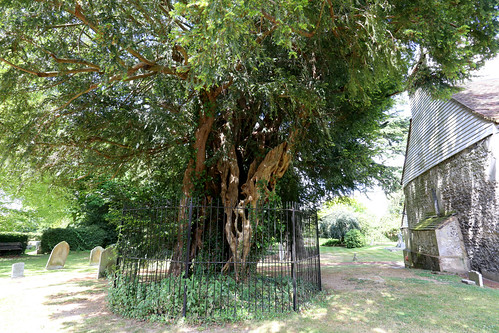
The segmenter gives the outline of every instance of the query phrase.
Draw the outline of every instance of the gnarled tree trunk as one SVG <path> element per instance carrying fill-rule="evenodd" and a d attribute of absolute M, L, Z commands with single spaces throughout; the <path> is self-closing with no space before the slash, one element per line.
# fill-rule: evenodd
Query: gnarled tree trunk
<path fill-rule="evenodd" d="M 224 202 L 226 218 L 225 227 L 225 235 L 231 251 L 231 256 L 223 268 L 223 271 L 228 271 L 232 264 L 237 280 L 244 276 L 246 269 L 246 263 L 251 247 L 253 239 L 253 232 L 260 222 L 258 214 L 249 215 L 248 209 L 255 211 L 261 195 L 266 196 L 267 192 L 273 190 L 278 179 L 282 177 L 288 168 L 291 160 L 288 143 L 283 142 L 267 153 L 264 159 L 259 164 L 256 160 L 251 164 L 246 182 L 239 188 L 240 175 L 235 146 L 231 146 L 227 159 L 220 162 L 218 166 L 222 179 L 222 197 Z"/>

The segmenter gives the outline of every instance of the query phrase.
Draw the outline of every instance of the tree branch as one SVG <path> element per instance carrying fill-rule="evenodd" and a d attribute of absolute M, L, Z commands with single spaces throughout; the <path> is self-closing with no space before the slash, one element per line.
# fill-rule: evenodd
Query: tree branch
<path fill-rule="evenodd" d="M 5 59 L 0 57 L 0 61 L 2 61 L 12 67 L 24 72 L 40 77 L 55 77 L 64 75 L 68 74 L 72 74 L 90 72 L 100 72 L 100 70 L 96 68 L 85 68 L 68 70 L 62 71 L 40 72 L 21 67 L 12 63 Z"/>
<path fill-rule="evenodd" d="M 154 75 L 158 74 L 158 72 L 149 72 L 147 73 L 146 73 L 129 77 L 128 77 L 122 81 L 124 81 L 126 82 L 139 79 L 148 77 Z"/>
<path fill-rule="evenodd" d="M 100 71 L 101 70 L 100 66 L 94 64 L 83 60 L 71 59 L 62 58 L 58 58 L 54 53 L 50 53 L 50 56 L 58 63 L 68 63 L 85 65 L 96 69 Z"/>
<path fill-rule="evenodd" d="M 53 112 L 56 112 L 61 110 L 66 107 L 70 104 L 76 99 L 81 96 L 95 89 L 100 85 L 96 84 L 92 84 L 85 90 L 75 95 L 68 101 L 63 105 L 55 109 Z M 59 115 L 55 116 L 57 117 L 61 116 Z"/>

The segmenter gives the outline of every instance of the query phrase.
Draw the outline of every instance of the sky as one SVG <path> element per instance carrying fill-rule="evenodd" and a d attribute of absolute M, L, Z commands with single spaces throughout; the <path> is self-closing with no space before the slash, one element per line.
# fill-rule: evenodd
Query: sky
<path fill-rule="evenodd" d="M 379 188 L 375 188 L 364 194 L 358 192 L 354 194 L 355 198 L 366 206 L 370 212 L 378 217 L 380 217 L 387 213 L 389 201 L 386 197 L 383 191 Z M 478 81 L 488 79 L 499 79 L 499 56 L 489 61 L 478 71 L 475 74 L 471 81 Z M 410 115 L 410 111 L 407 93 L 400 98 L 400 99 L 396 105 L 394 106 L 396 110 L 400 110 L 409 117 Z M 403 166 L 404 158 L 401 156 L 400 158 L 394 161 L 393 165 L 399 166 Z"/>

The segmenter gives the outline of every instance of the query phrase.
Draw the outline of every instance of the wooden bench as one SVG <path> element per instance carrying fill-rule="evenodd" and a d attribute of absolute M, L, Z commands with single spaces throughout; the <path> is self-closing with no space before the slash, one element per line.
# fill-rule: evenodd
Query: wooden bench
<path fill-rule="evenodd" d="M 0 243 L 0 252 L 4 252 L 17 251 L 20 253 L 23 251 L 23 247 L 21 242 L 7 242 L 5 243 Z"/>

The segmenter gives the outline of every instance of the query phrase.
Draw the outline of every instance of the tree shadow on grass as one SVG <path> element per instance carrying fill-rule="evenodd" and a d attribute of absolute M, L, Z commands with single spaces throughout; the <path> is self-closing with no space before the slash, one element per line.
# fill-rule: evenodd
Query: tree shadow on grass
<path fill-rule="evenodd" d="M 291 313 L 265 320 L 223 324 L 214 324 L 199 326 L 179 323 L 169 324 L 144 322 L 120 317 L 110 312 L 106 305 L 107 282 L 88 279 L 70 282 L 75 289 L 71 291 L 58 293 L 48 298 L 47 305 L 55 308 L 50 319 L 60 321 L 64 331 L 97 333 L 102 332 L 204 332 L 214 333 L 231 332 L 273 333 L 288 332 L 404 332 L 428 332 L 473 331 L 486 332 L 466 309 L 477 302 L 477 297 L 487 296 L 484 291 L 462 286 L 457 282 L 443 284 L 432 276 L 423 276 L 420 270 L 395 269 L 386 265 L 360 265 L 352 266 L 324 267 L 322 276 L 326 292 L 322 293 L 299 313 Z M 482 315 L 490 317 L 487 324 L 494 329 L 498 327 L 489 310 L 483 308 Z M 489 298 L 484 306 L 494 307 L 496 298 Z M 461 291 L 468 301 L 462 301 L 456 293 Z M 421 323 L 421 316 L 425 316 L 426 320 Z"/>
<path fill-rule="evenodd" d="M 104 280 L 74 279 L 64 284 L 64 290 L 58 293 L 47 297 L 47 301 L 42 304 L 53 308 L 50 320 L 59 321 L 64 331 L 79 333 L 120 332 L 169 332 L 166 326 L 154 323 L 137 321 L 120 317 L 112 313 L 107 307 L 106 297 L 107 295 L 108 282 Z"/>

